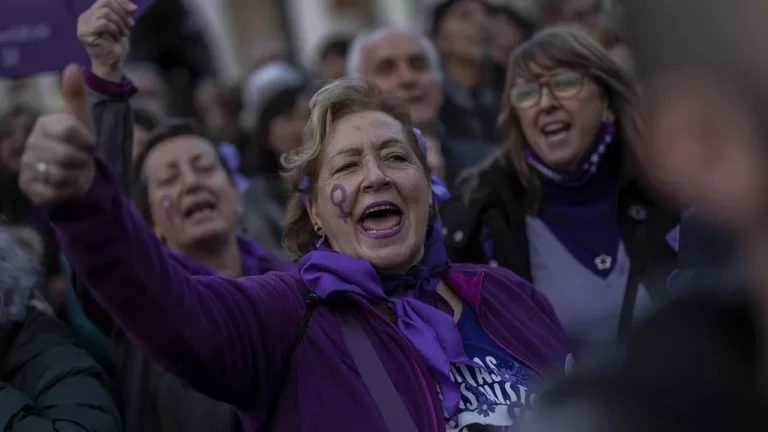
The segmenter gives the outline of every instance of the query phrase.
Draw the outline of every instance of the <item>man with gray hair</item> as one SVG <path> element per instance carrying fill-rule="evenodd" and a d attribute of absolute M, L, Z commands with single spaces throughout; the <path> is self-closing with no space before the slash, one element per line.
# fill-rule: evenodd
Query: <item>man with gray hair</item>
<path fill-rule="evenodd" d="M 485 147 L 453 140 L 442 133 L 443 129 L 438 119 L 439 112 L 443 102 L 443 95 L 441 85 L 443 76 L 436 49 L 424 35 L 403 28 L 392 26 L 385 26 L 359 35 L 352 43 L 347 59 L 347 75 L 352 76 L 363 76 L 374 81 L 381 91 L 399 98 L 408 106 L 411 118 L 415 126 L 423 132 L 428 148 L 428 161 L 434 173 L 445 180 L 451 190 L 460 171 L 482 159 L 489 150 Z"/>

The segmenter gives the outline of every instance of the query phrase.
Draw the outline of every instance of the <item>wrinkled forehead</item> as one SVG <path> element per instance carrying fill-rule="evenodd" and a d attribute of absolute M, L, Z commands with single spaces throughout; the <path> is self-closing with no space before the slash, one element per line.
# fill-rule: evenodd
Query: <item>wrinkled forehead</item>
<path fill-rule="evenodd" d="M 160 141 L 153 145 L 147 154 L 145 162 L 145 166 L 152 165 L 161 165 L 185 163 L 189 161 L 200 160 L 218 159 L 219 156 L 213 143 L 202 137 L 194 135 L 180 135 Z"/>
<path fill-rule="evenodd" d="M 341 155 L 358 155 L 379 150 L 383 147 L 390 147 L 394 146 L 409 147 L 409 143 L 402 124 L 390 115 L 379 111 L 364 111 L 347 115 L 335 121 L 325 141 L 323 150 L 324 160 L 329 160 Z"/>
<path fill-rule="evenodd" d="M 366 58 L 372 66 L 387 59 L 391 59 L 415 57 L 422 57 L 427 58 L 427 54 L 419 42 L 416 36 L 405 31 L 401 30 L 389 30 L 375 36 L 367 45 L 365 49 Z"/>

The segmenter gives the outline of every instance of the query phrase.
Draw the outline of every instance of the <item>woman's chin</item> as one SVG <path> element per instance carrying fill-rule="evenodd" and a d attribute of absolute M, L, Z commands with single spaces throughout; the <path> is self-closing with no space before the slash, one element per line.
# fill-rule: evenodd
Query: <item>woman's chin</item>
<path fill-rule="evenodd" d="M 381 245 L 377 248 L 364 250 L 360 258 L 367 260 L 379 273 L 395 273 L 402 274 L 406 272 L 421 259 L 421 255 L 420 250 L 418 250 L 407 242 L 399 241 L 401 242 L 392 242 L 387 245 Z"/>

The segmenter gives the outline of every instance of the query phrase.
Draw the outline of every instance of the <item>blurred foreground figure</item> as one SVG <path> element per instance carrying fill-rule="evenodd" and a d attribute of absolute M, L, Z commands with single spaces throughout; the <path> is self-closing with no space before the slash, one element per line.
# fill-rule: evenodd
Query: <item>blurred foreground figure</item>
<path fill-rule="evenodd" d="M 768 153 L 768 132 L 763 121 L 768 104 L 767 63 L 755 54 L 768 34 L 767 3 L 756 0 L 717 1 L 701 0 L 627 1 L 626 26 L 645 91 L 649 147 L 636 150 L 644 156 L 645 171 L 663 191 L 687 206 L 692 206 L 700 218 L 730 234 L 736 240 L 746 271 L 744 275 L 748 283 L 738 283 L 738 273 L 732 279 L 736 289 L 727 291 L 728 280 L 711 278 L 711 291 L 698 288 L 652 316 L 628 341 L 625 352 L 613 371 L 578 377 L 542 396 L 541 417 L 532 421 L 528 431 L 574 430 L 551 424 L 552 418 L 568 419 L 573 413 L 595 419 L 615 418 L 616 424 L 596 426 L 585 430 L 690 431 L 765 430 L 766 411 L 766 348 L 764 336 L 768 297 L 768 227 L 765 222 L 768 206 L 766 166 Z"/>

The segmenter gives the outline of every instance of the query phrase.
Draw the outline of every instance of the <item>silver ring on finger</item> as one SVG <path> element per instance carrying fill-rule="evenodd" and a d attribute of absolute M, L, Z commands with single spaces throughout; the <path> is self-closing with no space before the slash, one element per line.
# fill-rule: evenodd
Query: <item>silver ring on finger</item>
<path fill-rule="evenodd" d="M 41 183 L 46 184 L 48 181 L 48 166 L 46 162 L 39 162 L 35 165 L 36 175 L 36 179 Z"/>

